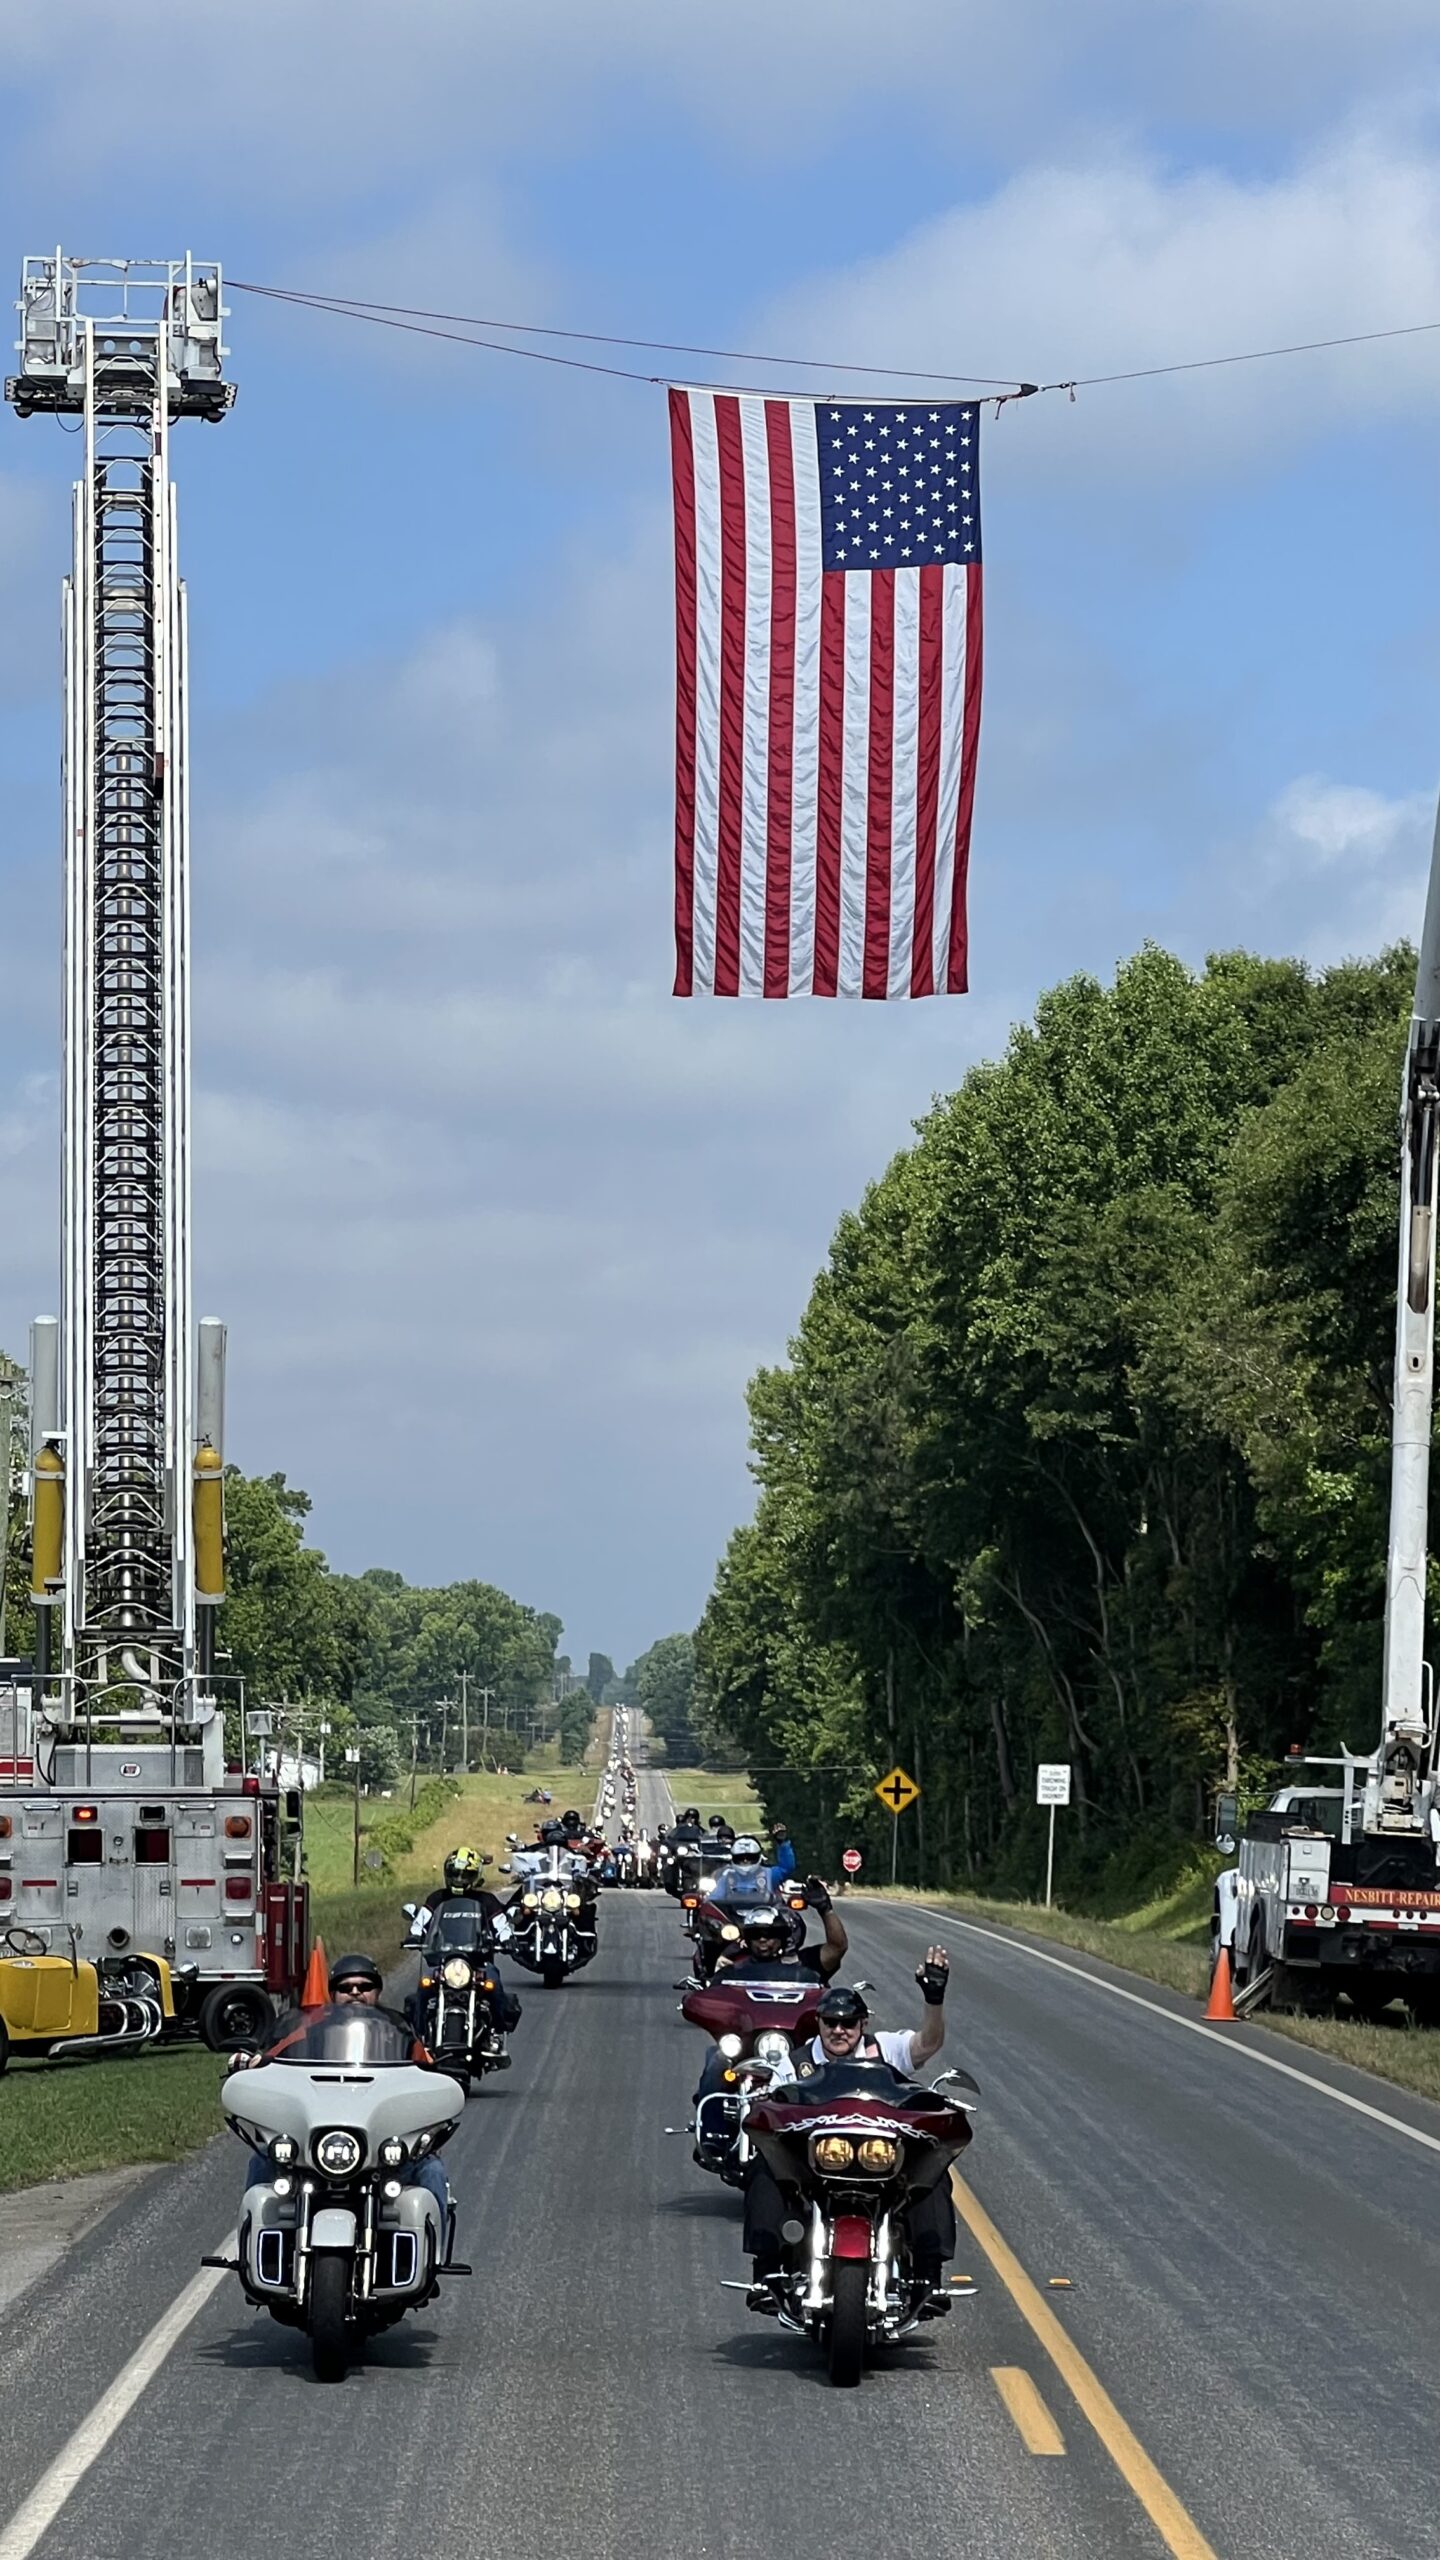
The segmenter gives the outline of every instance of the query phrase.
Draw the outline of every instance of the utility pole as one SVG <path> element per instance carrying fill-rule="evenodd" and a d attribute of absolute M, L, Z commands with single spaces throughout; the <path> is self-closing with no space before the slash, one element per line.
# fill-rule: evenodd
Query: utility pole
<path fill-rule="evenodd" d="M 416 1803 L 418 1752 L 419 1715 L 417 1710 L 412 1713 L 412 1753 L 411 1757 L 409 1799 L 410 1811 L 414 1811 Z"/>
<path fill-rule="evenodd" d="M 481 1757 L 482 1768 L 488 1753 L 489 1714 L 495 1691 L 488 1685 L 481 1688 L 478 1693 L 482 1701 L 483 1711 Z"/>
<path fill-rule="evenodd" d="M 468 1668 L 462 1666 L 460 1678 L 461 1686 L 462 1741 L 462 1770 L 468 1776 Z"/>
<path fill-rule="evenodd" d="M 442 1729 L 440 1759 L 440 1770 L 442 1775 L 448 1774 L 448 1715 L 457 1702 L 450 1698 L 443 1698 L 434 1702 L 442 1711 Z"/>

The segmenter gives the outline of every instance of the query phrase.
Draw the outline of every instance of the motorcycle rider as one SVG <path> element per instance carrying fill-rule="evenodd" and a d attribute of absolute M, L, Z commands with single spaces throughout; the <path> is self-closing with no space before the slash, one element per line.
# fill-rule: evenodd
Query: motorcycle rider
<path fill-rule="evenodd" d="M 408 1949 L 421 1945 L 435 1912 L 454 1899 L 470 1899 L 480 1907 L 498 1945 L 507 1942 L 512 1933 L 504 1902 L 482 1884 L 484 1862 L 478 1852 L 468 1844 L 455 1847 L 444 1859 L 442 1886 L 433 1889 L 416 1908 L 405 1943 Z M 503 2055 L 507 2035 L 519 2024 L 522 2012 L 521 2002 L 501 1985 L 494 1996 L 495 2048 Z M 419 1991 L 407 2000 L 407 2016 L 418 2033 L 421 2023 Z"/>
<path fill-rule="evenodd" d="M 433 2058 L 413 2030 L 413 2022 L 381 2006 L 383 1978 L 376 1960 L 361 1951 L 338 1957 L 330 1967 L 328 1979 L 329 2003 L 343 2015 L 356 2006 L 380 2011 L 403 2032 L 408 2028 L 413 2035 L 412 2060 L 424 2067 L 433 2067 Z M 253 2068 L 277 2059 L 312 2032 L 320 2014 L 315 2010 L 294 2009 L 277 2019 L 267 2044 L 258 2052 L 233 2056 L 233 2068 Z M 433 2196 L 449 2228 L 451 2193 L 441 2161 L 432 2157 L 410 2161 L 399 2173 L 403 2183 L 424 2186 Z M 251 2158 L 245 2182 L 246 2189 L 269 2183 L 275 2173 L 268 2159 L 256 2153 Z"/>
<path fill-rule="evenodd" d="M 944 2041 L 943 2005 L 949 1978 L 949 1958 L 943 1946 L 931 1944 L 915 1975 L 925 2006 L 919 2029 L 870 2032 L 868 2007 L 860 1991 L 837 1985 L 827 1992 L 818 2013 L 816 2037 L 799 2067 L 802 2078 L 829 2064 L 881 2060 L 902 2077 L 911 2078 L 940 2051 Z M 785 2256 L 783 2226 L 790 2208 L 772 2171 L 757 2153 L 746 2177 L 744 2244 L 753 2261 L 752 2299 L 763 2307 L 774 2299 L 770 2280 L 782 2272 Z M 944 2264 L 955 2252 L 957 2235 L 953 2201 L 947 2181 L 909 2202 L 906 2213 L 911 2258 L 917 2280 L 936 2294 L 941 2290 Z"/>
<path fill-rule="evenodd" d="M 804 1889 L 807 1907 L 815 1912 L 822 1924 L 823 1939 L 814 1945 L 794 1947 L 780 1912 L 768 1905 L 736 1918 L 742 1933 L 740 1946 L 721 1953 L 714 1971 L 733 1971 L 752 1961 L 768 1973 L 791 1966 L 828 1980 L 838 1971 L 848 1951 L 848 1935 L 822 1878 L 807 1878 Z"/>

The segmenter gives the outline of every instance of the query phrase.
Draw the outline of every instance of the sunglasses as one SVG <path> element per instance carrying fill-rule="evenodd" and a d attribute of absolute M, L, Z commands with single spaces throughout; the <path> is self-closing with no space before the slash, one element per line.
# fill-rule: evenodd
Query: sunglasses
<path fill-rule="evenodd" d="M 350 1981 L 336 1984 L 333 1995 L 336 2000 L 349 1999 L 362 2000 L 378 1996 L 377 1987 L 370 1983 L 359 1981 Z"/>

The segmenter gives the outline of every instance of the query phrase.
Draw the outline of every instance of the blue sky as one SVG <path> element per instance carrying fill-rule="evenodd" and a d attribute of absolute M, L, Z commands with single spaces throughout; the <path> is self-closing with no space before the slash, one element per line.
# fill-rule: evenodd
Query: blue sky
<path fill-rule="evenodd" d="M 197 1215 L 200 1298 L 232 1322 L 231 1454 L 310 1488 L 318 1539 L 341 1566 L 387 1561 L 419 1579 L 479 1571 L 565 1617 L 571 1649 L 628 1654 L 699 1612 L 722 1541 L 748 1508 L 743 1383 L 784 1346 L 835 1223 L 929 1102 L 1069 968 L 1108 970 L 1148 932 L 1191 955 L 1238 940 L 1323 960 L 1414 928 L 1440 754 L 1435 452 L 1440 336 L 1027 404 L 986 423 L 987 693 L 973 868 L 973 997 L 915 1008 L 675 1006 L 669 987 L 670 594 L 662 395 L 291 312 L 232 294 L 233 417 L 175 438 L 194 647 Z M 1440 39 L 1426 0 L 892 0 L 883 20 L 845 0 L 737 0 L 721 15 L 675 0 L 549 0 L 505 17 L 463 0 L 222 8 L 157 0 L 120 19 L 90 0 L 53 12 L 0 0 L 0 230 L 12 268 L 34 247 L 217 255 L 232 275 L 482 314 L 1043 380 L 1440 317 Z M 0 1342 L 55 1299 L 57 602 L 76 449 L 51 423 L 0 427 Z"/>

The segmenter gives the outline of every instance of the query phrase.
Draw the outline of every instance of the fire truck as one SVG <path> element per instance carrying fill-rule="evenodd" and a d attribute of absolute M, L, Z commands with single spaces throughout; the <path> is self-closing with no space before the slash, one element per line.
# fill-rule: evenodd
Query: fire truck
<path fill-rule="evenodd" d="M 303 1976 L 308 1933 L 297 1793 L 262 1775 L 240 1685 L 217 1667 L 216 1616 L 224 1595 L 224 1325 L 192 1321 L 190 1206 L 189 792 L 185 591 L 179 577 L 169 442 L 179 420 L 222 421 L 235 397 L 224 370 L 222 278 L 214 263 L 77 259 L 58 250 L 23 261 L 17 371 L 4 386 L 15 413 L 79 420 L 84 464 L 73 500 L 73 567 L 64 589 L 61 1314 L 31 1327 L 27 1480 L 36 1638 L 33 1660 L 0 1665 L 0 1953 L 99 1961 L 149 1952 L 170 1965 L 178 2020 L 218 2048 L 255 2036 Z"/>
<path fill-rule="evenodd" d="M 1239 1837 L 1237 1865 L 1218 1880 L 1213 1933 L 1227 1947 L 1247 2005 L 1301 2008 L 1324 2005 L 1342 1989 L 1364 2015 L 1403 1999 L 1418 2023 L 1440 2024 L 1440 1727 L 1436 1714 L 1434 1670 L 1425 1653 L 1429 1470 L 1434 1398 L 1437 1169 L 1440 1164 L 1440 826 L 1437 822 L 1401 1096 L 1399 1254 L 1380 1741 L 1372 1752 L 1317 1759 L 1292 1754 L 1282 1787 Z M 1217 1829 L 1221 1847 L 1235 1846 L 1235 1799 L 1221 1798 Z"/>

